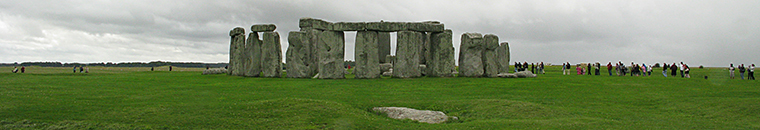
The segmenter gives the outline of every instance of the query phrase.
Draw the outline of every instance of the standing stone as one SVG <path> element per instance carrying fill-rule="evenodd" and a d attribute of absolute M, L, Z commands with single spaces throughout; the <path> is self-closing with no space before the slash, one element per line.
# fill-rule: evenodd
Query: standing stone
<path fill-rule="evenodd" d="M 412 78 L 421 76 L 421 72 L 419 66 L 419 59 L 420 55 L 419 52 L 421 45 L 424 41 L 424 33 L 412 31 L 399 31 L 397 36 L 396 59 L 395 61 L 392 75 L 396 78 Z"/>
<path fill-rule="evenodd" d="M 464 77 L 478 77 L 483 76 L 484 70 L 482 61 L 483 47 L 482 48 L 483 40 L 483 36 L 479 33 L 463 33 L 461 39 L 460 49 L 459 56 L 459 76 Z"/>
<path fill-rule="evenodd" d="M 310 52 L 308 41 L 308 37 L 305 32 L 297 31 L 289 31 L 288 41 L 289 45 L 287 49 L 286 56 L 286 60 L 287 78 L 311 78 L 308 72 L 310 69 L 305 62 L 308 62 L 308 56 Z"/>
<path fill-rule="evenodd" d="M 420 64 L 424 64 L 427 65 L 427 59 L 429 59 L 429 57 L 430 37 L 432 33 L 428 32 L 430 33 L 424 33 L 423 40 L 423 42 L 420 48 Z"/>
<path fill-rule="evenodd" d="M 508 73 L 509 69 L 509 64 L 510 60 L 509 53 L 509 46 L 507 42 L 502 42 L 499 47 L 500 48 L 497 48 L 496 52 L 498 56 L 499 72 L 497 73 Z"/>
<path fill-rule="evenodd" d="M 455 67 L 454 54 L 454 50 L 452 42 L 452 31 L 447 29 L 443 32 L 437 33 L 432 33 L 430 40 L 430 59 L 426 62 L 428 62 L 427 68 L 428 72 L 427 75 L 434 77 L 451 77 L 453 76 L 452 72 L 454 71 Z"/>
<path fill-rule="evenodd" d="M 345 78 L 344 73 L 344 33 L 341 31 L 326 31 L 319 33 L 318 41 L 317 50 L 319 57 L 319 79 L 340 79 Z"/>
<path fill-rule="evenodd" d="M 244 69 L 244 60 L 245 38 L 245 32 L 244 28 L 238 27 L 237 27 L 230 31 L 229 35 L 231 36 L 230 51 L 230 55 L 229 68 L 228 75 L 243 76 L 244 74 L 242 70 Z"/>
<path fill-rule="evenodd" d="M 382 63 L 390 63 L 390 61 L 386 61 L 386 56 L 389 55 L 390 55 L 390 48 L 391 50 L 390 43 L 390 33 L 388 32 L 378 32 L 378 54 L 379 62 Z"/>
<path fill-rule="evenodd" d="M 484 69 L 484 77 L 497 77 L 499 69 L 498 66 L 498 56 L 496 52 L 496 50 L 499 46 L 498 40 L 498 36 L 491 34 L 486 34 L 483 39 L 484 39 L 483 55 L 482 57 Z"/>
<path fill-rule="evenodd" d="M 300 30 L 307 33 L 305 34 L 308 39 L 308 45 L 310 49 L 309 52 L 308 61 L 304 62 L 309 68 L 310 69 L 309 74 L 312 78 L 313 77 L 319 72 L 319 57 L 317 48 L 319 35 L 322 31 L 317 29 L 309 28 L 303 28 Z"/>
<path fill-rule="evenodd" d="M 262 41 L 260 40 L 257 32 L 250 32 L 247 40 L 245 49 L 247 54 L 246 57 L 248 64 L 246 64 L 245 70 L 246 70 L 244 75 L 250 77 L 256 77 L 260 76 L 261 70 L 261 47 Z"/>
<path fill-rule="evenodd" d="M 265 32 L 263 33 L 262 56 L 262 77 L 269 77 L 276 78 L 281 77 L 282 63 L 282 58 L 280 40 L 280 35 L 276 32 Z"/>
<path fill-rule="evenodd" d="M 374 31 L 358 31 L 356 35 L 355 47 L 356 64 L 354 72 L 356 78 L 380 78 L 380 71 L 378 51 L 378 32 Z"/>

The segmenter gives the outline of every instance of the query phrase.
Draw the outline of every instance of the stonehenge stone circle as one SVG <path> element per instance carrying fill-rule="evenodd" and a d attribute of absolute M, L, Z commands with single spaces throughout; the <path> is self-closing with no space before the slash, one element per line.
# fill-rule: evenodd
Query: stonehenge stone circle
<path fill-rule="evenodd" d="M 510 60 L 509 53 L 509 47 L 507 42 L 502 42 L 499 47 L 500 48 L 497 48 L 496 52 L 498 56 L 499 73 L 508 73 L 509 69 L 509 64 Z"/>
<path fill-rule="evenodd" d="M 426 76 L 439 77 L 451 77 L 453 76 L 452 72 L 455 71 L 454 52 L 452 41 L 452 30 L 446 30 L 443 32 L 433 33 L 430 37 L 430 50 L 429 55 L 430 59 L 428 59 L 427 64 L 427 70 Z"/>
<path fill-rule="evenodd" d="M 482 60 L 483 44 L 483 36 L 479 33 L 463 33 L 461 39 L 459 57 L 459 76 L 464 77 L 481 77 L 484 73 L 484 69 Z"/>
<path fill-rule="evenodd" d="M 378 32 L 378 54 L 379 62 L 382 63 L 390 63 L 390 61 L 385 61 L 387 60 L 386 56 L 389 55 L 390 55 L 390 51 L 391 47 L 390 45 L 391 41 L 390 34 L 389 32 Z"/>
<path fill-rule="evenodd" d="M 221 74 L 225 74 L 227 73 L 227 69 L 221 68 L 209 68 L 211 69 L 207 69 L 202 72 L 202 75 L 206 75 Z"/>
<path fill-rule="evenodd" d="M 498 56 L 496 52 L 496 50 L 499 46 L 498 40 L 499 40 L 497 36 L 492 34 L 486 34 L 483 39 L 484 44 L 483 49 L 483 53 L 482 57 L 484 70 L 484 77 L 497 77 L 498 71 Z"/>
<path fill-rule="evenodd" d="M 231 75 L 238 76 L 242 76 L 244 75 L 243 71 L 244 67 L 244 62 L 245 56 L 244 58 L 245 40 L 246 40 L 245 36 L 245 32 L 244 28 L 238 27 L 237 27 L 230 31 L 229 35 L 231 36 L 230 51 L 229 69 L 228 74 Z"/>
<path fill-rule="evenodd" d="M 393 65 L 394 72 L 392 73 L 393 77 L 398 78 L 412 78 L 421 76 L 421 72 L 419 68 L 419 59 L 420 55 L 419 49 L 424 39 L 424 33 L 413 31 L 399 31 L 397 34 L 397 38 L 396 59 Z"/>
<path fill-rule="evenodd" d="M 263 42 L 261 50 L 262 52 L 262 73 L 261 77 L 267 77 L 274 78 L 281 77 L 282 65 L 282 54 L 281 50 L 280 37 L 277 32 L 263 32 Z"/>
<path fill-rule="evenodd" d="M 312 76 L 309 73 L 310 69 L 306 63 L 309 61 L 308 57 L 310 50 L 308 43 L 308 38 L 306 32 L 296 31 L 290 31 L 288 37 L 288 41 L 289 45 L 287 49 L 286 56 L 286 66 L 287 70 L 286 77 L 291 78 L 309 78 Z"/>
<path fill-rule="evenodd" d="M 317 49 L 319 58 L 319 79 L 340 79 L 345 78 L 344 72 L 344 32 L 340 31 L 325 31 L 320 33 L 319 33 Z"/>
<path fill-rule="evenodd" d="M 374 31 L 358 31 L 356 35 L 355 48 L 356 65 L 353 72 L 356 78 L 380 78 L 381 73 L 380 69 L 380 65 L 378 53 L 378 32 Z"/>
<path fill-rule="evenodd" d="M 509 50 L 508 43 L 504 42 L 500 44 L 497 36 L 492 34 L 483 35 L 479 33 L 463 33 L 461 40 L 459 54 L 455 54 L 451 30 L 445 29 L 443 24 L 437 21 L 409 22 L 329 22 L 324 20 L 311 18 L 300 18 L 299 23 L 300 30 L 289 32 L 287 37 L 288 45 L 286 54 L 287 70 L 286 77 L 295 78 L 343 79 L 348 72 L 344 67 L 345 50 L 344 31 L 357 31 L 355 46 L 356 65 L 354 70 L 355 78 L 380 78 L 380 76 L 390 76 L 396 78 L 412 78 L 424 76 L 435 77 L 452 77 L 456 75 L 463 77 L 535 77 L 535 75 L 520 73 L 511 74 L 507 73 L 509 69 Z M 231 38 L 230 45 L 229 65 L 226 73 L 230 75 L 252 77 L 281 77 L 283 70 L 282 54 L 279 34 L 275 32 L 276 26 L 272 24 L 257 24 L 251 26 L 249 35 L 247 39 L 243 28 L 237 27 L 231 30 L 229 34 Z M 397 32 L 396 55 L 391 55 L 391 32 Z M 460 69 L 456 71 L 457 61 Z M 459 60 L 455 60 L 455 55 L 459 56 Z M 222 71 L 214 70 L 216 74 Z M 259 32 L 264 33 L 259 37 Z"/>
<path fill-rule="evenodd" d="M 251 32 L 271 32 L 275 30 L 276 28 L 277 27 L 273 24 L 258 24 L 256 25 L 252 25 L 251 28 Z"/>

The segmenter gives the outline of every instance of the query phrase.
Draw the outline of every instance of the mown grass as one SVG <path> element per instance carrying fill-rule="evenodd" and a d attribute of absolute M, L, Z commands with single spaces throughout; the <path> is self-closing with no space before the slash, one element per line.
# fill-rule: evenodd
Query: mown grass
<path fill-rule="evenodd" d="M 25 74 L 0 72 L 0 129 L 91 129 L 314 129 L 536 129 L 760 129 L 760 89 L 757 81 L 728 79 L 726 70 L 719 68 L 694 69 L 690 79 L 675 77 L 664 78 L 657 69 L 651 77 L 562 75 L 558 67 L 549 67 L 546 74 L 537 78 L 517 79 L 491 78 L 434 78 L 394 79 L 386 77 L 379 79 L 344 79 L 330 80 L 275 78 L 251 78 L 221 75 L 200 75 L 200 69 L 175 67 L 175 71 L 169 72 L 164 68 L 151 72 L 146 68 L 90 68 L 91 73 L 72 73 L 70 68 L 30 67 Z M 440 124 L 428 124 L 405 120 L 395 120 L 370 111 L 372 107 L 393 106 L 442 111 L 461 120 Z M 0 70 L 11 70 L 7 66 Z"/>

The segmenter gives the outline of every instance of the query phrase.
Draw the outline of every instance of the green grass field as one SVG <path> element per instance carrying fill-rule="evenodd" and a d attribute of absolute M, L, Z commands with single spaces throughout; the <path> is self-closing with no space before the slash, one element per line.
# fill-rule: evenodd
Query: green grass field
<path fill-rule="evenodd" d="M 152 72 L 147 68 L 116 68 L 100 67 L 90 68 L 91 73 L 72 73 L 72 68 L 31 67 L 24 74 L 10 73 L 11 67 L 0 67 L 0 83 L 0 129 L 339 129 L 760 129 L 760 82 L 752 80 L 727 79 L 727 70 L 719 68 L 694 69 L 690 79 L 670 77 L 662 77 L 660 69 L 656 69 L 651 77 L 612 76 L 562 75 L 559 68 L 552 66 L 547 69 L 547 74 L 537 78 L 517 79 L 491 78 L 435 78 L 393 79 L 385 77 L 381 79 L 346 79 L 330 80 L 275 78 L 250 78 L 222 75 L 200 75 L 202 68 L 176 68 L 172 73 L 161 67 Z M 395 120 L 370 111 L 371 107 L 393 106 L 442 111 L 451 116 L 457 116 L 460 120 L 439 124 L 420 123 L 408 120 Z"/>

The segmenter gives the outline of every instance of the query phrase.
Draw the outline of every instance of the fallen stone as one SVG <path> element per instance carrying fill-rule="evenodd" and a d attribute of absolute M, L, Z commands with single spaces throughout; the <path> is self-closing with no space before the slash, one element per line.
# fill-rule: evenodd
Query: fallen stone
<path fill-rule="evenodd" d="M 484 40 L 483 55 L 482 57 L 484 70 L 484 77 L 497 77 L 498 71 L 499 71 L 498 60 L 498 56 L 496 52 L 496 50 L 499 46 L 498 40 L 499 42 L 499 40 L 497 36 L 492 34 L 486 34 L 483 39 Z"/>
<path fill-rule="evenodd" d="M 387 71 L 382 73 L 383 76 L 392 76 L 393 70 L 392 68 Z"/>
<path fill-rule="evenodd" d="M 280 37 L 277 32 L 265 32 L 263 33 L 262 56 L 262 73 L 261 77 L 277 78 L 281 77 L 282 65 L 282 54 L 281 50 Z"/>
<path fill-rule="evenodd" d="M 532 73 L 533 72 L 527 71 L 522 71 L 514 73 L 518 78 L 532 78 L 537 77 L 537 75 Z"/>
<path fill-rule="evenodd" d="M 508 78 L 517 78 L 517 75 L 516 75 L 512 73 L 501 73 L 497 74 L 497 77 Z"/>
<path fill-rule="evenodd" d="M 261 73 L 261 45 L 263 41 L 259 39 L 259 35 L 255 32 L 250 32 L 245 46 L 246 60 L 247 64 L 245 64 L 244 76 L 251 77 L 259 77 Z"/>
<path fill-rule="evenodd" d="M 439 77 L 450 77 L 455 76 L 451 73 L 455 71 L 454 49 L 452 42 L 452 30 L 445 30 L 444 32 L 434 33 L 430 37 L 430 53 L 427 66 L 428 73 L 426 73 L 426 76 Z"/>
<path fill-rule="evenodd" d="M 396 59 L 394 63 L 394 70 L 393 77 L 398 78 L 411 78 L 420 77 L 421 73 L 419 69 L 419 48 L 423 41 L 424 34 L 420 32 L 410 31 L 398 31 L 397 36 Z"/>
<path fill-rule="evenodd" d="M 230 31 L 229 35 L 231 36 L 230 51 L 229 71 L 228 72 L 229 75 L 240 76 L 244 76 L 244 72 L 243 71 L 245 62 L 244 61 L 245 57 L 244 54 L 246 38 L 245 37 L 245 32 L 244 28 L 238 27 L 237 27 Z"/>
<path fill-rule="evenodd" d="M 442 123 L 452 119 L 458 119 L 455 117 L 451 117 L 440 111 L 420 110 L 413 109 L 404 107 L 375 107 L 371 110 L 378 112 L 384 113 L 389 117 L 395 119 L 408 119 L 426 123 L 435 124 Z"/>
<path fill-rule="evenodd" d="M 484 70 L 482 58 L 483 53 L 483 36 L 479 33 L 463 33 L 461 39 L 459 57 L 459 76 L 464 77 L 480 77 L 484 75 Z"/>
<path fill-rule="evenodd" d="M 343 71 L 344 67 L 344 33 L 341 31 L 326 31 L 319 33 L 317 50 L 319 58 L 319 79 L 339 79 L 346 78 Z"/>
<path fill-rule="evenodd" d="M 219 74 L 223 74 L 227 73 L 227 69 L 221 68 L 209 68 L 211 69 L 207 69 L 202 72 L 202 75 L 206 75 Z"/>
<path fill-rule="evenodd" d="M 507 42 L 502 42 L 496 51 L 498 58 L 498 65 L 499 69 L 498 73 L 508 73 L 509 71 L 509 64 L 510 60 L 509 51 L 509 46 Z"/>
<path fill-rule="evenodd" d="M 275 30 L 276 28 L 277 27 L 273 24 L 258 24 L 256 25 L 252 25 L 251 28 L 251 32 L 271 32 Z"/>
<path fill-rule="evenodd" d="M 380 78 L 381 73 L 380 69 L 378 53 L 378 32 L 374 31 L 358 31 L 356 35 L 355 48 L 356 65 L 354 70 L 355 78 L 361 78 L 359 79 L 368 78 Z"/>
<path fill-rule="evenodd" d="M 289 45 L 287 49 L 286 56 L 286 66 L 287 70 L 286 77 L 291 78 L 310 78 L 309 72 L 310 70 L 305 62 L 308 62 L 308 56 L 310 52 L 308 44 L 308 37 L 305 32 L 297 31 L 289 31 L 288 41 Z"/>
<path fill-rule="evenodd" d="M 393 68 L 393 64 L 389 63 L 384 63 L 379 65 L 380 67 L 380 71 L 383 72 L 387 72 L 391 69 Z"/>

